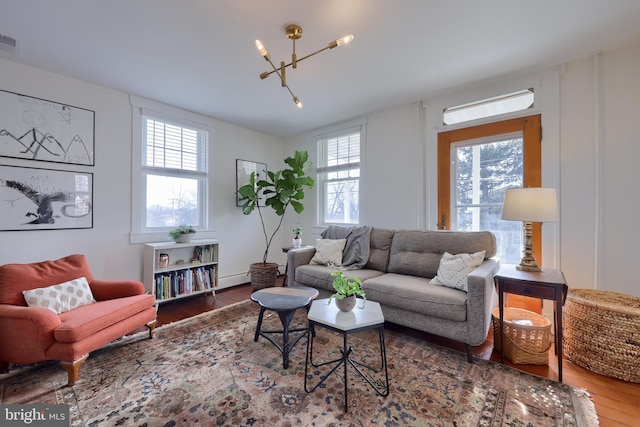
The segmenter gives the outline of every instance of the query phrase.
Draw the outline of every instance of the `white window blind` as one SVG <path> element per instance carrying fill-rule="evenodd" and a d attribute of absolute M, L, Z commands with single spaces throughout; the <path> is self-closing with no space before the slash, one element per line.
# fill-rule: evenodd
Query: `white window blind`
<path fill-rule="evenodd" d="M 355 224 L 359 222 L 360 161 L 361 139 L 361 127 L 337 133 L 322 136 L 317 140 L 318 154 L 318 181 L 320 213 L 319 217 L 321 223 L 326 224 L 330 223 Z"/>
<path fill-rule="evenodd" d="M 142 173 L 144 209 L 144 229 L 148 231 L 167 229 L 183 224 L 188 224 L 198 228 L 206 228 L 208 169 L 207 163 L 208 131 L 191 125 L 144 114 L 142 118 Z"/>
<path fill-rule="evenodd" d="M 208 131 L 184 127 L 179 125 L 164 122 L 148 117 L 144 117 L 145 127 L 144 137 L 146 150 L 142 166 L 148 167 L 189 171 L 206 173 L 206 150 L 208 139 Z"/>

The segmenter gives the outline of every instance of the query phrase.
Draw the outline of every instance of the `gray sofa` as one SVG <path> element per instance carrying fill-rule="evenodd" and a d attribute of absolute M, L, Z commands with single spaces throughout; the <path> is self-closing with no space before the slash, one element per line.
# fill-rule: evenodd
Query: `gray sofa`
<path fill-rule="evenodd" d="M 491 322 L 491 312 L 497 305 L 497 295 L 493 278 L 499 266 L 499 260 L 495 258 L 496 250 L 495 236 L 489 232 L 413 231 L 370 228 L 368 254 L 366 262 L 362 268 L 344 271 L 345 276 L 355 276 L 362 280 L 367 299 L 380 303 L 386 321 L 456 340 L 465 344 L 468 361 L 472 362 L 472 346 L 482 344 L 486 339 Z M 289 285 L 302 285 L 317 288 L 320 292 L 320 298 L 329 297 L 333 292 L 331 273 L 340 268 L 323 265 L 310 265 L 316 249 L 312 246 L 289 251 L 287 255 L 288 275 L 287 280 Z M 448 287 L 429 284 L 437 274 L 443 252 L 454 254 L 479 252 L 485 250 L 485 260 L 467 276 L 468 292 Z"/>

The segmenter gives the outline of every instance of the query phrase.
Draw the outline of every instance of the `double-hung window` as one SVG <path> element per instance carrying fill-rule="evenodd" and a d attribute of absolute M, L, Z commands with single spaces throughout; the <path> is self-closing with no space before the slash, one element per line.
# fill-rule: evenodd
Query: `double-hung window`
<path fill-rule="evenodd" d="M 318 156 L 318 167 L 317 171 L 319 220 L 320 224 L 359 224 L 361 160 L 361 144 L 362 126 L 357 127 L 330 134 L 320 135 L 317 140 Z"/>
<path fill-rule="evenodd" d="M 143 215 L 141 231 L 146 232 L 161 231 L 176 227 L 181 224 L 188 224 L 200 229 L 207 228 L 207 185 L 208 179 L 207 150 L 209 135 L 207 130 L 183 121 L 154 116 L 153 113 L 142 112 L 142 158 L 141 195 Z"/>

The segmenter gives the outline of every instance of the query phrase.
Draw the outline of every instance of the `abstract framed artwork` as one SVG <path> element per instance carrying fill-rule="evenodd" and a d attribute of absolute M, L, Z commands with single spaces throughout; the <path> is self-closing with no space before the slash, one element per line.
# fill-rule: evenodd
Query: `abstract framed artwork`
<path fill-rule="evenodd" d="M 16 93 L 0 90 L 0 156 L 7 157 L 60 163 L 86 165 L 95 166 L 94 152 L 95 140 L 95 112 L 85 109 Z"/>
<path fill-rule="evenodd" d="M 238 193 L 239 188 L 246 184 L 248 184 L 251 173 L 256 172 L 256 181 L 263 178 L 267 169 L 267 165 L 263 163 L 239 159 L 236 159 L 236 205 L 241 208 L 242 204 L 239 200 L 240 197 Z M 264 207 L 264 198 L 263 196 L 259 198 L 259 206 Z"/>
<path fill-rule="evenodd" d="M 93 174 L 85 172 L 67 171 L 0 165 L 0 231 L 63 229 L 93 228 Z"/>

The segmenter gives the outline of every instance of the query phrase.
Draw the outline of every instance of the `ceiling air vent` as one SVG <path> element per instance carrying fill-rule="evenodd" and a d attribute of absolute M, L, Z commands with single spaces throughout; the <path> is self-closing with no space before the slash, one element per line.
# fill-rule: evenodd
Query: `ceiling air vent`
<path fill-rule="evenodd" d="M 0 34 L 0 50 L 6 51 L 12 53 L 18 53 L 18 43 L 16 39 L 10 36 Z"/>

